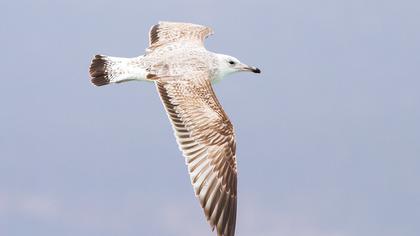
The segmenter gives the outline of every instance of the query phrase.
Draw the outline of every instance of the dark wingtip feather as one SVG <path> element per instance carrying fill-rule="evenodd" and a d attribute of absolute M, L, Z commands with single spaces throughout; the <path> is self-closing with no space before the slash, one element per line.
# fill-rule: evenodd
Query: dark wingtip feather
<path fill-rule="evenodd" d="M 155 25 L 151 28 L 149 38 L 150 36 L 150 45 L 151 45 L 157 42 L 159 39 L 158 33 L 160 25 L 158 24 Z"/>
<path fill-rule="evenodd" d="M 102 86 L 110 83 L 110 81 L 108 77 L 107 68 L 107 60 L 106 56 L 100 55 L 95 55 L 94 59 L 93 59 L 89 69 L 89 71 L 92 83 L 97 86 Z"/>

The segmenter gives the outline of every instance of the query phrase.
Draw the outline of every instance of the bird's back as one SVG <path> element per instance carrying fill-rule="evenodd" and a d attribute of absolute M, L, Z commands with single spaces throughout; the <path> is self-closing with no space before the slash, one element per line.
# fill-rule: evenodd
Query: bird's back
<path fill-rule="evenodd" d="M 204 47 L 182 41 L 180 42 L 173 42 L 160 47 L 146 54 L 141 60 L 144 60 L 149 65 L 147 70 L 152 74 L 158 77 L 167 77 L 169 76 L 174 77 L 181 76 L 195 72 L 204 72 L 212 74 L 216 67 L 216 59 L 212 52 L 207 51 Z"/>

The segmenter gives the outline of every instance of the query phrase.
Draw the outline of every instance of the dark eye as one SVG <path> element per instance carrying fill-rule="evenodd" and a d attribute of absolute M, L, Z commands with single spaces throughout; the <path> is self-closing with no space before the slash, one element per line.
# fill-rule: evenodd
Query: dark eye
<path fill-rule="evenodd" d="M 231 60 L 230 59 L 229 64 L 234 65 L 235 63 L 235 62 Z"/>

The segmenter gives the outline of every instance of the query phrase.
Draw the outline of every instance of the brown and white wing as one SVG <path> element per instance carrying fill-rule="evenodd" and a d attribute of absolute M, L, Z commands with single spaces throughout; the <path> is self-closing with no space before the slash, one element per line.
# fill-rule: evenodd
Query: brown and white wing
<path fill-rule="evenodd" d="M 162 45 L 178 41 L 188 41 L 199 44 L 199 45 L 203 45 L 204 39 L 213 33 L 212 29 L 208 27 L 200 25 L 187 23 L 169 22 L 160 22 L 150 28 L 149 37 L 149 50 L 152 50 Z"/>
<path fill-rule="evenodd" d="M 209 81 L 207 73 L 195 72 L 179 77 L 164 77 L 156 80 L 157 88 L 172 124 L 179 146 L 185 157 L 194 191 L 199 200 L 208 221 L 212 228 L 216 228 L 219 236 L 233 236 L 235 231 L 237 200 L 237 185 L 236 148 L 233 127 L 217 99 Z"/>

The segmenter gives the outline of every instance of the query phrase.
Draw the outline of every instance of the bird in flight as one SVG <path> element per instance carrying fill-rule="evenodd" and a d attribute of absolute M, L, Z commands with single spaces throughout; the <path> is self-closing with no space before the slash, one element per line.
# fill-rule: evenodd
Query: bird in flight
<path fill-rule="evenodd" d="M 170 22 L 160 22 L 151 28 L 149 35 L 149 45 L 145 54 L 134 58 L 126 58 L 96 55 L 93 59 L 89 69 L 92 84 L 98 86 L 129 81 L 149 81 L 154 82 L 173 128 L 177 142 L 186 162 L 195 194 L 199 200 L 210 226 L 217 231 L 217 236 L 234 236 L 236 223 L 237 197 L 237 181 L 236 148 L 234 129 L 228 117 L 222 108 L 212 88 L 212 83 L 222 80 L 226 76 L 235 72 L 245 71 L 260 73 L 260 69 L 243 64 L 234 57 L 207 51 L 204 46 L 204 40 L 214 32 L 211 28 L 197 24 Z"/>

